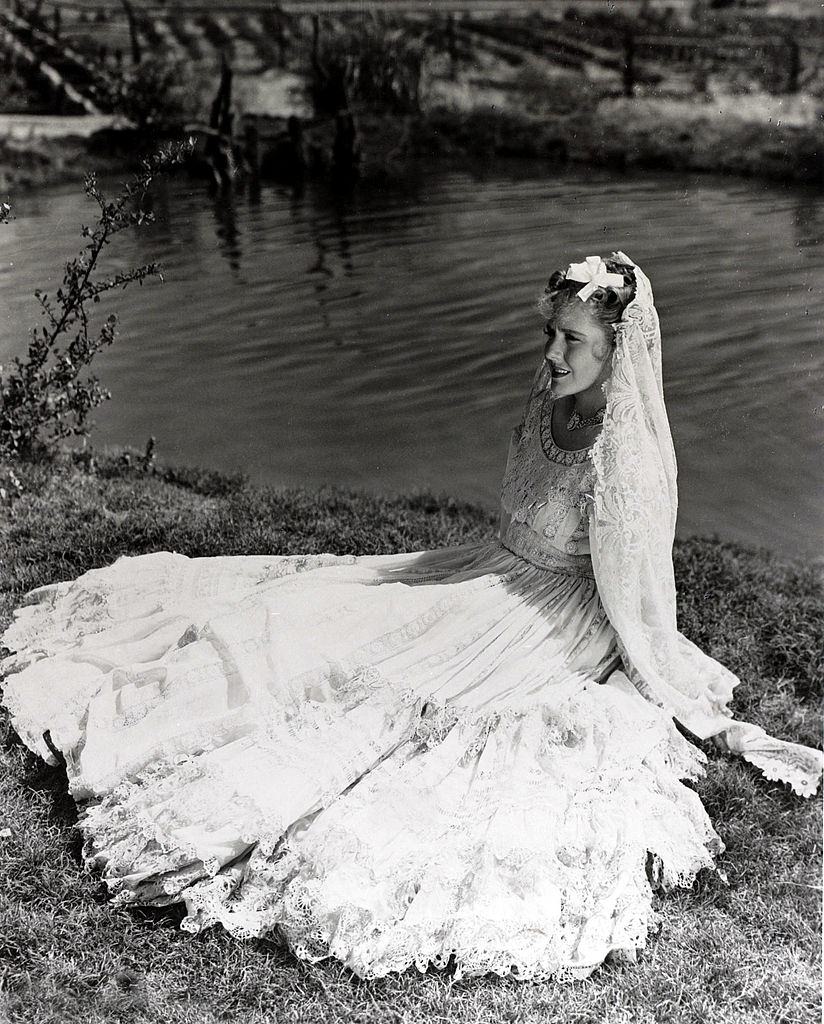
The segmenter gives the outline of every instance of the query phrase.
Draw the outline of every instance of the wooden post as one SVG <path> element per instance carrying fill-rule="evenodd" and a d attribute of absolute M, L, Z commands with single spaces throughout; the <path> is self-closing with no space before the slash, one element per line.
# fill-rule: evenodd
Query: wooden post
<path fill-rule="evenodd" d="M 275 4 L 273 13 L 274 21 L 274 29 L 275 39 L 278 49 L 278 63 L 281 68 L 286 67 L 286 56 L 287 42 L 285 30 L 285 17 L 284 13 L 278 4 Z"/>
<path fill-rule="evenodd" d="M 48 30 L 45 21 L 41 14 L 43 0 L 36 0 L 29 8 L 25 16 L 31 25 L 41 30 Z"/>
<path fill-rule="evenodd" d="M 356 125 L 352 112 L 348 110 L 341 110 L 336 117 L 336 130 L 333 149 L 333 173 L 340 179 L 352 179 L 357 173 L 361 156 Z"/>
<path fill-rule="evenodd" d="M 316 13 L 312 13 L 312 47 L 311 54 L 312 66 L 316 71 L 320 68 L 319 53 L 320 27 L 320 16 Z"/>
<path fill-rule="evenodd" d="M 703 50 L 700 46 L 696 46 L 693 55 L 693 83 L 697 96 L 704 101 L 708 101 L 710 98 L 708 88 L 708 60 Z"/>
<path fill-rule="evenodd" d="M 125 10 L 128 23 L 129 31 L 132 61 L 134 65 L 141 63 L 142 57 L 142 53 L 139 38 L 137 21 L 133 6 L 129 0 L 120 0 Z"/>
<path fill-rule="evenodd" d="M 635 43 L 634 32 L 631 28 L 627 28 L 624 33 L 624 49 L 623 82 L 624 95 L 631 98 L 634 94 L 635 80 L 635 69 L 634 65 L 635 55 Z"/>
<path fill-rule="evenodd" d="M 231 108 L 232 70 L 224 53 L 222 60 L 220 82 L 210 112 L 210 127 L 213 131 L 208 140 L 205 149 L 206 156 L 211 164 L 217 185 L 225 186 L 231 181 L 235 170 L 232 149 L 232 117 Z"/>
<path fill-rule="evenodd" d="M 212 104 L 210 115 L 210 127 L 220 132 L 224 132 L 231 123 L 231 111 L 232 70 L 224 53 L 222 59 L 220 80 L 218 89 Z"/>
<path fill-rule="evenodd" d="M 248 115 L 244 125 L 244 147 L 246 159 L 252 174 L 257 177 L 260 171 L 260 153 L 258 120 L 257 115 Z"/>
<path fill-rule="evenodd" d="M 451 11 L 447 16 L 446 35 L 446 40 L 447 50 L 450 60 L 450 78 L 453 82 L 457 77 L 458 57 L 457 44 L 457 40 L 454 15 Z"/>
<path fill-rule="evenodd" d="M 788 53 L 787 60 L 786 87 L 786 92 L 792 94 L 798 93 L 801 70 L 801 62 L 800 47 L 796 39 L 791 36 L 787 36 L 785 40 Z"/>

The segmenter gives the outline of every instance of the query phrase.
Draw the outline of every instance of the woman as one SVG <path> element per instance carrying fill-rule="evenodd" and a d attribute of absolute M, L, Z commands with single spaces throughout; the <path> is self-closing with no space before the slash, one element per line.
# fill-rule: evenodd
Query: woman
<path fill-rule="evenodd" d="M 676 511 L 675 463 L 661 387 L 660 334 L 649 281 L 620 251 L 606 261 L 594 256 L 553 275 L 539 306 L 547 322 L 547 344 L 521 423 L 513 434 L 502 488 L 500 536 L 495 541 L 398 555 L 241 556 L 191 559 L 169 552 L 120 559 L 111 566 L 33 591 L 3 639 L 11 650 L 4 698 L 20 736 L 48 761 L 64 759 L 72 792 L 84 805 L 85 853 L 123 904 L 186 903 L 185 928 L 195 931 L 217 922 L 243 936 L 279 929 L 297 955 L 311 961 L 334 955 L 363 978 L 454 962 L 456 974 L 511 973 L 517 977 L 586 976 L 611 953 L 641 949 L 652 922 L 652 886 L 688 885 L 722 847 L 695 792 L 680 781 L 700 774 L 705 757 L 674 725 L 731 749 L 806 796 L 814 792 L 821 769 L 821 752 L 773 739 L 725 711 L 737 678 L 677 632 L 671 553 Z"/>

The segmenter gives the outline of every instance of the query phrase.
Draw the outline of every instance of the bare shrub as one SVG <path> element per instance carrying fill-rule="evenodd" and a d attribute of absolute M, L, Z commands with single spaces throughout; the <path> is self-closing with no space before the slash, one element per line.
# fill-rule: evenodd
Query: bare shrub
<path fill-rule="evenodd" d="M 102 252 L 118 233 L 154 219 L 141 205 L 154 178 L 182 160 L 190 147 L 183 145 L 169 146 L 145 161 L 140 170 L 113 201 L 108 201 L 99 189 L 94 173 L 86 176 L 83 192 L 99 206 L 97 224 L 92 228 L 83 225 L 80 232 L 87 241 L 80 253 L 66 262 L 62 282 L 53 297 L 38 288 L 35 292 L 45 323 L 32 328 L 26 356 L 14 358 L 8 368 L 0 367 L 0 456 L 28 459 L 52 452 L 62 439 L 72 436 L 88 437 L 88 416 L 91 410 L 110 397 L 95 375 L 83 376 L 97 353 L 114 342 L 118 314 L 110 313 L 99 328 L 92 329 L 90 309 L 104 293 L 155 277 L 163 278 L 158 263 L 150 263 L 109 276 L 94 276 Z M 10 211 L 4 203 L 2 219 L 7 219 Z"/>

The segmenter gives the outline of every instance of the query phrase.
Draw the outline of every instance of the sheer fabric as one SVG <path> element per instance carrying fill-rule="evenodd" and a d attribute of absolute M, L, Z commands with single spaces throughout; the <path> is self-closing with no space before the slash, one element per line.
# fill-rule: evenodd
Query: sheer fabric
<path fill-rule="evenodd" d="M 625 670 L 643 695 L 668 710 L 700 739 L 722 734 L 730 750 L 759 767 L 768 778 L 787 782 L 802 796 L 815 792 L 822 769 L 822 752 L 772 738 L 759 727 L 733 719 L 727 707 L 739 678 L 688 640 L 677 629 L 672 550 L 677 510 L 676 462 L 663 395 L 661 364 L 661 334 L 649 279 L 623 252 L 612 255 L 635 268 L 636 294 L 616 328 L 616 344 L 611 375 L 604 387 L 607 399 L 604 425 L 591 453 L 596 477 L 590 526 L 593 563 L 601 599 L 620 640 Z"/>

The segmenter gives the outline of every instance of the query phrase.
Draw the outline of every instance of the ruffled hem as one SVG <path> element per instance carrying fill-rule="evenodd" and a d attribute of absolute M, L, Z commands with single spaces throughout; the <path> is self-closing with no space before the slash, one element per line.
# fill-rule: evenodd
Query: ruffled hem
<path fill-rule="evenodd" d="M 333 956 L 365 979 L 414 968 L 453 966 L 457 977 L 494 973 L 524 979 L 585 977 L 612 952 L 634 956 L 653 925 L 652 886 L 688 885 L 723 847 L 695 793 L 679 781 L 701 775 L 705 758 L 655 709 L 640 703 L 626 680 L 617 672 L 613 681 L 572 691 L 565 702 L 487 714 L 406 695 L 410 713 L 401 739 L 389 754 L 324 807 L 313 806 L 279 833 L 270 816 L 234 800 L 235 821 L 221 820 L 221 782 L 213 772 L 207 788 L 214 798 L 208 828 L 190 825 L 192 766 L 141 776 L 133 786 L 88 809 L 82 820 L 89 866 L 104 866 L 104 876 L 120 904 L 184 902 L 189 912 L 181 927 L 194 933 L 217 923 L 243 938 L 280 932 L 296 955 L 313 963 Z M 225 762 L 233 777 L 243 776 L 246 766 L 233 754 Z M 169 813 L 174 805 L 186 809 L 186 817 Z"/>
<path fill-rule="evenodd" d="M 16 649 L 3 698 L 23 739 L 49 760 L 55 759 L 42 734 L 63 754 L 75 798 L 97 797 L 80 814 L 87 865 L 101 871 L 118 905 L 186 903 L 185 930 L 220 925 L 243 937 L 279 931 L 297 955 L 311 962 L 333 956 L 364 978 L 452 963 L 458 976 L 492 973 L 522 978 L 583 977 L 611 954 L 635 955 L 654 923 L 652 888 L 689 885 L 723 847 L 694 791 L 680 781 L 700 775 L 705 759 L 620 671 L 597 685 L 616 654 L 615 639 L 592 579 L 538 568 L 495 542 L 393 556 L 258 556 L 193 560 L 169 552 L 125 560 L 73 582 L 35 590 L 4 639 Z M 767 764 L 777 751 L 750 732 L 745 755 Z"/>

